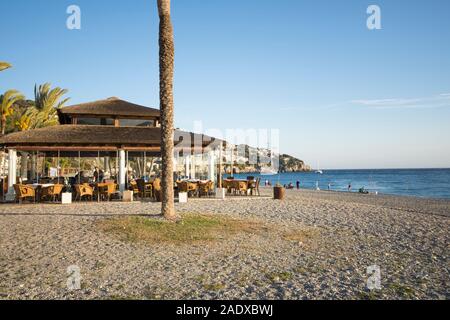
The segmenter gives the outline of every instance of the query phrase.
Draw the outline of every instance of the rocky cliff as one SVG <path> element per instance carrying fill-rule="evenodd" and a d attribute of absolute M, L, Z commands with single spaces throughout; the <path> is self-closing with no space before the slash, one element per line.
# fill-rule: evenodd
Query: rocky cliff
<path fill-rule="evenodd" d="M 241 145 L 237 146 L 234 146 L 233 159 L 233 168 L 235 173 L 244 172 L 260 172 L 265 170 L 269 170 L 273 167 L 270 163 L 270 158 L 272 151 L 268 149 L 254 148 L 247 145 Z M 278 155 L 279 162 L 278 171 L 281 172 L 302 172 L 311 171 L 311 167 L 302 160 L 286 154 Z M 229 163 L 229 159 L 224 160 Z M 231 170 L 229 166 L 227 170 Z"/>

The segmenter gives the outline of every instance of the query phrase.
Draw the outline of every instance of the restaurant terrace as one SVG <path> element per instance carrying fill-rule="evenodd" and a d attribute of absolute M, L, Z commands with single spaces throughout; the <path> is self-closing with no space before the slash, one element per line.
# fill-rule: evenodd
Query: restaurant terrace
<path fill-rule="evenodd" d="M 99 190 L 96 195 L 94 183 L 99 184 L 112 183 L 117 186 L 109 190 L 106 195 L 108 199 L 115 193 L 119 194 L 127 190 L 133 190 L 141 196 L 145 196 L 147 185 L 138 185 L 139 180 L 157 180 L 160 168 L 161 143 L 160 110 L 137 105 L 117 98 L 110 98 L 103 100 L 65 107 L 58 110 L 58 116 L 60 125 L 27 131 L 16 132 L 0 137 L 0 146 L 8 154 L 6 166 L 7 174 L 2 180 L 3 185 L 2 192 L 5 200 L 18 200 L 18 193 L 32 193 L 30 185 L 43 187 L 57 185 L 61 188 L 70 184 L 74 190 L 74 197 L 83 198 L 79 185 L 93 186 L 87 189 L 87 196 L 100 198 Z M 221 179 L 221 156 L 223 141 L 205 135 L 176 130 L 174 134 L 175 154 L 175 181 L 186 179 L 195 179 L 210 182 L 206 193 L 212 193 Z M 149 191 L 156 198 L 154 190 Z"/>

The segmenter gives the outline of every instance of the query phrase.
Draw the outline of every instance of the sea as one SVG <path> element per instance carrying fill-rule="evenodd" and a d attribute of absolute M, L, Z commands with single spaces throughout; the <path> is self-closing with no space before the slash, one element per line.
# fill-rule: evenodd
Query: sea
<path fill-rule="evenodd" d="M 270 181 L 272 185 L 279 183 L 283 185 L 289 185 L 291 182 L 295 187 L 298 180 L 300 183 L 300 188 L 316 190 L 317 187 L 322 190 L 349 192 L 349 185 L 351 185 L 350 192 L 358 192 L 362 188 L 371 193 L 388 194 L 392 195 L 411 196 L 426 198 L 450 199 L 450 168 L 448 169 L 375 169 L 353 170 L 323 170 L 323 174 L 312 172 L 281 173 L 273 175 L 251 174 L 235 174 L 234 177 L 245 179 L 249 176 L 261 177 L 261 185 L 264 185 L 266 180 Z"/>

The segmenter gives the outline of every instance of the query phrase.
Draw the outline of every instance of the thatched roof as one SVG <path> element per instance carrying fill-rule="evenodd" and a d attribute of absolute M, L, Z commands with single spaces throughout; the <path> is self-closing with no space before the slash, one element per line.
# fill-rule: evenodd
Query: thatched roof
<path fill-rule="evenodd" d="M 161 142 L 161 128 L 155 127 L 125 127 L 103 126 L 75 125 L 60 125 L 49 127 L 27 131 L 17 132 L 0 137 L 0 145 L 4 147 L 19 146 L 96 146 L 160 146 Z M 175 130 L 175 143 L 187 147 L 189 144 L 185 142 L 191 141 L 191 145 L 200 146 L 206 146 L 219 141 L 207 136 Z"/>
<path fill-rule="evenodd" d="M 118 116 L 118 117 L 159 118 L 160 116 L 160 110 L 135 104 L 113 97 L 113 98 L 75 105 L 64 107 L 58 110 L 59 118 L 65 118 L 72 115 L 97 116 L 113 117 Z M 63 123 L 66 121 L 60 121 Z"/>

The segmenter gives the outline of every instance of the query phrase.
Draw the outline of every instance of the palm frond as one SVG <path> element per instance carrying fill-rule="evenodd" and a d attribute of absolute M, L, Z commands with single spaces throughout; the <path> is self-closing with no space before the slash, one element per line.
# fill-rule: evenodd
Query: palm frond
<path fill-rule="evenodd" d="M 63 96 L 69 91 L 58 87 L 51 89 L 51 83 L 46 83 L 38 86 L 36 84 L 34 89 L 35 95 L 35 108 L 37 111 L 32 127 L 39 128 L 58 124 L 57 109 L 62 108 L 64 105 L 70 98 L 63 99 Z"/>
<path fill-rule="evenodd" d="M 2 116 L 7 117 L 11 115 L 13 111 L 13 106 L 19 101 L 24 99 L 25 98 L 19 91 L 15 90 L 9 90 L 0 96 L 0 111 Z"/>
<path fill-rule="evenodd" d="M 6 62 L 1 62 L 0 60 L 0 71 L 2 71 L 12 67 L 12 65 Z"/>

